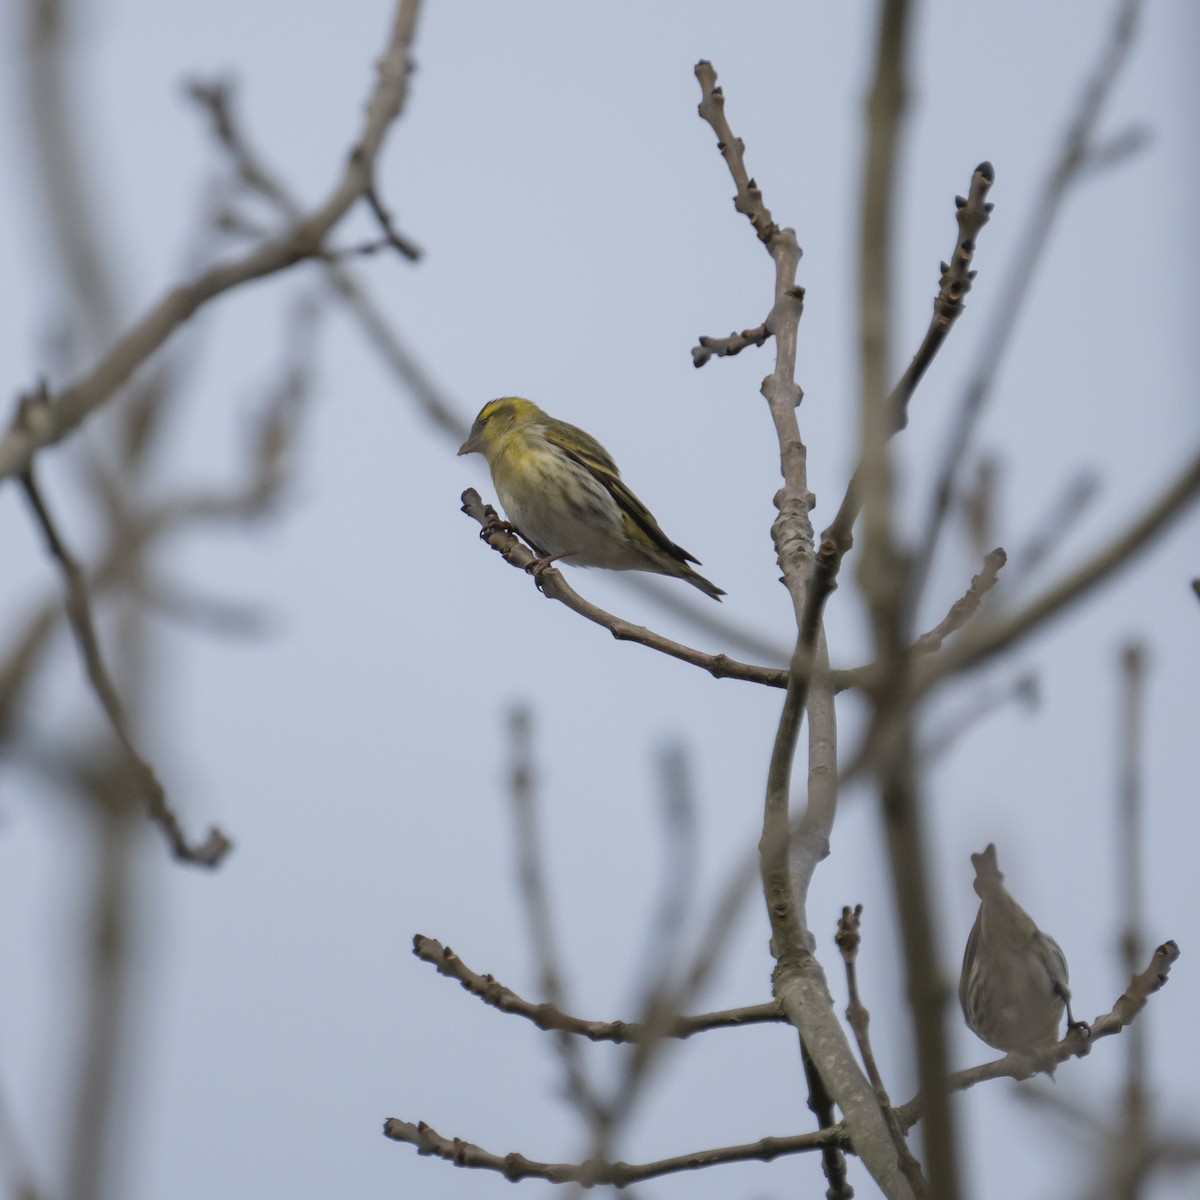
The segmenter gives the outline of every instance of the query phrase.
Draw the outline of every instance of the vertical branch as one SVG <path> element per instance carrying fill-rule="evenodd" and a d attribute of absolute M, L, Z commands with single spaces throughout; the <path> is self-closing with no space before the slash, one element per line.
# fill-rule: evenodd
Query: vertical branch
<path fill-rule="evenodd" d="M 880 793 L 894 893 L 903 939 L 907 990 L 914 1026 L 920 1083 L 927 1107 L 924 1139 L 930 1196 L 935 1200 L 950 1200 L 958 1194 L 957 1150 L 946 1080 L 948 1067 L 944 1020 L 948 992 L 938 962 L 927 874 L 912 714 L 911 666 L 906 653 L 912 616 L 904 603 L 906 563 L 898 547 L 892 523 L 893 478 L 887 444 L 893 424 L 887 401 L 890 366 L 892 218 L 900 120 L 907 101 L 906 47 L 910 14 L 906 0 L 884 0 L 881 10 L 874 80 L 868 103 L 868 135 L 863 177 L 860 237 L 861 477 L 865 543 L 858 577 L 869 606 L 879 678 L 872 686 L 874 769 Z"/>
<path fill-rule="evenodd" d="M 561 1011 L 566 1011 L 557 942 L 551 915 L 552 907 L 542 867 L 543 859 L 535 796 L 532 742 L 532 718 L 528 709 L 520 706 L 511 713 L 510 724 L 513 755 L 510 779 L 510 791 L 516 838 L 518 876 L 542 992 L 546 1002 Z M 567 1095 L 594 1129 L 601 1130 L 607 1127 L 609 1115 L 595 1096 L 588 1082 L 577 1043 L 570 1034 L 560 1030 L 555 1034 L 558 1056 L 564 1072 Z"/>
<path fill-rule="evenodd" d="M 1142 750 L 1145 698 L 1146 650 L 1142 643 L 1131 643 L 1124 648 L 1121 659 L 1121 709 L 1118 734 L 1119 757 L 1120 909 L 1125 919 L 1121 942 L 1123 964 L 1130 975 L 1136 975 L 1141 959 L 1144 939 L 1142 913 Z M 1123 1146 L 1115 1191 L 1116 1200 L 1136 1200 L 1142 1194 L 1148 1150 L 1149 1114 L 1147 1110 L 1145 1022 L 1139 1021 L 1126 1031 L 1126 1077 L 1124 1093 L 1124 1126 L 1121 1139 Z"/>
<path fill-rule="evenodd" d="M 918 1200 L 924 1200 L 927 1194 L 926 1184 L 919 1164 L 911 1153 L 882 1079 L 869 1038 L 870 1015 L 859 994 L 856 963 L 861 940 L 860 929 L 863 906 L 859 904 L 852 909 L 844 905 L 835 940 L 842 954 L 846 975 L 848 995 L 847 1018 L 853 1029 L 863 1063 L 884 1114 L 904 1171 Z"/>
<path fill-rule="evenodd" d="M 29 113 L 33 124 L 32 151 L 36 158 L 43 206 L 51 225 L 52 240 L 69 282 L 72 313 L 83 323 L 90 355 L 102 353 L 116 339 L 120 309 L 112 264 L 101 249 L 110 243 L 104 236 L 97 212 L 97 193 L 85 155 L 86 139 L 79 137 L 70 86 L 79 77 L 69 69 L 70 31 L 76 15 L 71 0 L 27 0 L 25 7 L 27 41 L 25 54 L 13 56 L 26 66 L 25 79 Z"/>
<path fill-rule="evenodd" d="M 772 952 L 775 958 L 774 991 L 800 1035 L 829 1092 L 844 1112 L 854 1149 L 887 1197 L 911 1197 L 911 1190 L 900 1169 L 880 1108 L 834 1013 L 824 973 L 813 953 L 815 943 L 804 912 L 806 888 L 817 861 L 825 854 L 835 815 L 836 789 L 830 753 L 835 746 L 832 697 L 826 686 L 815 709 L 820 715 L 818 787 L 810 796 L 804 835 L 792 849 L 789 812 L 792 766 L 819 647 L 823 657 L 822 610 L 832 587 L 810 588 L 813 560 L 812 495 L 808 488 L 806 451 L 795 412 L 804 394 L 795 381 L 796 351 L 804 293 L 795 283 L 800 251 L 794 230 L 776 225 L 744 163 L 744 143 L 734 135 L 724 113 L 724 97 L 711 64 L 702 60 L 695 69 L 702 93 L 699 113 L 711 126 L 736 187 L 735 206 L 750 222 L 775 264 L 774 304 L 764 326 L 776 343 L 775 370 L 761 384 L 777 434 L 783 483 L 774 500 L 779 513 L 771 531 L 796 620 L 797 638 L 789 669 L 787 689 L 770 759 L 759 848 L 763 889 L 772 931 Z M 791 872 L 795 863 L 804 886 L 798 888 Z"/>
<path fill-rule="evenodd" d="M 659 900 L 647 931 L 646 982 L 638 1021 L 645 1034 L 634 1043 L 605 1105 L 609 1127 L 598 1131 L 589 1156 L 600 1159 L 610 1156 L 611 1139 L 621 1121 L 628 1122 L 637 1096 L 660 1052 L 679 1012 L 682 993 L 676 977 L 675 963 L 696 870 L 696 842 L 695 809 L 685 751 L 681 745 L 669 745 L 662 750 L 660 767 L 663 799 L 665 861 Z"/>
<path fill-rule="evenodd" d="M 68 1140 L 68 1195 L 71 1200 L 94 1200 L 119 1191 L 120 1165 L 113 1153 L 114 1129 L 121 1115 L 118 1092 L 121 1067 L 128 1041 L 126 1016 L 129 1000 L 129 937 L 134 895 L 134 809 L 130 801 L 137 784 L 129 763 L 108 759 L 96 777 L 79 781 L 92 798 L 94 815 L 99 823 L 94 869 L 88 896 L 88 971 L 83 1000 L 82 1041 L 79 1047 L 78 1070 Z"/>

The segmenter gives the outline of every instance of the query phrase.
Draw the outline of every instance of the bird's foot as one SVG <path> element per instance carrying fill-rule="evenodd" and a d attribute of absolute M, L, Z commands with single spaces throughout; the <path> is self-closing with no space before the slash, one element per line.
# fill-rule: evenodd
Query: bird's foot
<path fill-rule="evenodd" d="M 518 531 L 514 525 L 507 521 L 502 520 L 493 513 L 492 517 L 481 527 L 480 536 L 481 540 L 488 540 L 490 536 L 496 533 L 505 533 L 516 536 Z"/>
<path fill-rule="evenodd" d="M 543 574 L 556 562 L 566 556 L 560 553 L 555 555 L 544 555 L 540 556 L 526 566 L 526 571 L 532 575 L 539 590 L 544 591 Z"/>
<path fill-rule="evenodd" d="M 1080 1030 L 1085 1041 L 1091 1038 L 1091 1026 L 1088 1022 L 1075 1019 L 1071 1007 L 1070 992 L 1068 988 L 1061 984 L 1056 984 L 1055 991 L 1063 1001 L 1065 1006 L 1067 1019 L 1067 1035 Z"/>

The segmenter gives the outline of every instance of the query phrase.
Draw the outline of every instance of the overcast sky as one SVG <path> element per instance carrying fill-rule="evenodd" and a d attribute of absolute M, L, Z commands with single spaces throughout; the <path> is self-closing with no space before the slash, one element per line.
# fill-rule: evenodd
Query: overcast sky
<path fill-rule="evenodd" d="M 699 833 L 690 938 L 756 840 L 780 693 L 703 673 L 611 637 L 550 602 L 479 542 L 457 499 L 466 485 L 494 498 L 482 458 L 456 459 L 454 440 L 425 419 L 342 307 L 328 302 L 313 346 L 317 368 L 287 512 L 262 526 L 180 540 L 159 564 L 165 578 L 262 607 L 270 633 L 247 642 L 155 621 L 144 744 L 191 831 L 220 823 L 237 848 L 214 874 L 172 864 L 153 830 L 139 838 L 118 1195 L 136 1200 L 510 1195 L 502 1178 L 436 1163 L 380 1135 L 385 1116 L 419 1120 L 497 1152 L 568 1161 L 586 1150 L 547 1035 L 485 1007 L 410 955 L 414 932 L 446 941 L 474 968 L 541 999 L 515 880 L 506 719 L 514 703 L 532 706 L 547 865 L 574 1012 L 633 1020 L 645 980 L 647 927 L 664 861 L 659 760 L 665 744 L 687 750 Z M 422 262 L 381 254 L 352 267 L 466 424 L 488 398 L 521 393 L 600 438 L 661 524 L 728 594 L 720 615 L 784 648 L 793 635 L 770 539 L 778 453 L 759 383 L 773 367 L 772 346 L 693 369 L 695 338 L 760 324 L 771 302 L 772 264 L 732 204 L 732 181 L 697 110 L 696 60 L 712 59 L 765 201 L 804 247 L 798 378 L 818 529 L 832 518 L 854 460 L 857 410 L 855 247 L 864 101 L 874 23 L 865 5 L 530 3 L 425 4 L 409 102 L 381 157 L 379 188 Z M 1195 858 L 1200 607 L 1192 593 L 1200 520 L 1192 513 L 1098 596 L 935 702 L 922 732 L 932 738 L 969 704 L 1032 670 L 1042 693 L 1036 713 L 1009 704 L 967 733 L 926 776 L 943 963 L 953 981 L 975 909 L 969 854 L 995 840 L 1012 891 L 1065 948 L 1081 1015 L 1105 1013 L 1123 988 L 1114 876 L 1118 650 L 1132 636 L 1149 644 L 1145 937 L 1179 940 L 1184 958 L 1145 1016 L 1152 1079 L 1167 1132 L 1198 1134 L 1195 954 L 1200 945 Z M 1043 531 L 1065 489 L 1086 471 L 1101 489 L 1055 555 L 1009 602 L 1033 595 L 1133 519 L 1200 444 L 1196 396 L 1196 10 L 1184 0 L 1151 4 L 1101 130 L 1148 129 L 1148 148 L 1073 192 L 1038 275 L 974 447 L 1003 459 L 997 538 L 1014 556 Z M 233 77 L 247 135 L 305 204 L 321 199 L 343 166 L 389 25 L 386 3 L 86 3 L 75 22 L 72 82 L 95 190 L 88 196 L 119 274 L 119 328 L 191 268 L 204 189 L 224 165 L 181 85 L 189 78 Z M 917 347 L 955 230 L 953 200 L 984 158 L 997 172 L 968 309 L 918 394 L 897 451 L 904 527 L 915 535 L 950 419 L 996 313 L 1000 285 L 1108 24 L 1110 3 L 936 3 L 918 6 L 896 213 L 896 370 Z M 6 762 L 0 787 L 0 1096 L 47 1196 L 61 1195 L 65 1109 L 76 1059 L 90 849 L 74 805 L 23 765 Z M 617 1149 L 630 1162 L 811 1129 L 794 1033 L 784 1026 L 709 1033 L 669 1052 Z M 320 283 L 312 265 L 222 298 L 197 320 L 160 486 L 233 478 L 245 429 L 284 358 L 290 304 Z M 878 1055 L 894 1100 L 915 1090 L 899 960 L 873 796 L 850 788 L 808 906 L 839 1010 L 846 992 L 831 939 L 842 904 L 866 904 L 860 973 Z M 30 162 L 23 72 L 13 66 L 0 90 L 0 254 L 9 287 L 0 345 L 8 396 L 49 372 L 47 346 L 63 309 Z M 1086 1139 L 998 1081 L 959 1100 L 964 1157 L 975 1197 L 1065 1196 L 1086 1185 Z M 0 490 L 0 635 L 58 585 L 15 488 Z M 814 1157 L 668 1177 L 639 1189 L 644 1197 L 780 1197 L 824 1190 Z M 762 899 L 751 894 L 703 1008 L 767 1000 L 771 965 Z M 71 645 L 61 637 L 30 723 L 49 752 L 97 719 Z M 605 608 L 712 652 L 730 647 L 605 573 L 568 571 L 569 582 Z M 1127 1046 L 1113 1038 L 1059 1071 L 1054 1097 L 1101 1114 L 1116 1110 Z M 75 485 L 82 444 L 43 454 L 43 478 L 81 552 L 97 524 Z M 869 640 L 849 561 L 826 621 L 834 664 L 863 662 Z M 937 622 L 979 566 L 957 525 L 937 561 L 921 626 Z M 954 1064 L 991 1058 L 954 1011 Z M 5 62 L 24 55 L 20 4 L 4 7 Z M 598 1080 L 612 1080 L 622 1050 L 587 1046 Z M 862 707 L 846 699 L 842 755 L 854 749 Z M 1151 1197 L 1192 1196 L 1195 1180 L 1157 1180 Z M 374 235 L 365 212 L 335 237 L 345 245 Z M 103 454 L 102 417 L 77 440 Z M 852 1161 L 860 1197 L 873 1187 Z"/>

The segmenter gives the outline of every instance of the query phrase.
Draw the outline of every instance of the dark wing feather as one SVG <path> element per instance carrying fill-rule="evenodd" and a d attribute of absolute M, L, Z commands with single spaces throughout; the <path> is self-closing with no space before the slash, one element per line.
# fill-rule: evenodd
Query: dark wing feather
<path fill-rule="evenodd" d="M 597 478 L 607 489 L 620 507 L 646 534 L 660 550 L 682 562 L 691 562 L 700 565 L 699 560 L 667 537 L 653 516 L 620 477 L 618 468 L 604 447 L 582 429 L 560 422 L 558 427 L 545 429 L 546 438 Z"/>

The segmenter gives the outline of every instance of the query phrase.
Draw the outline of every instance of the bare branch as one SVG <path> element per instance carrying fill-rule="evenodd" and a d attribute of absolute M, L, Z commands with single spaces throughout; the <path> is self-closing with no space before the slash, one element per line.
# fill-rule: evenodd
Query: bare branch
<path fill-rule="evenodd" d="M 777 961 L 773 989 L 800 1035 L 829 1092 L 845 1113 L 855 1150 L 888 1197 L 909 1195 L 877 1104 L 833 1012 L 823 970 L 812 953 L 814 941 L 804 915 L 805 892 L 817 861 L 827 846 L 836 811 L 836 787 L 831 784 L 812 793 L 804 819 L 804 837 L 792 845 L 789 815 L 791 769 L 815 663 L 825 666 L 821 616 L 832 587 L 810 586 L 813 559 L 812 496 L 807 484 L 806 451 L 795 412 L 804 395 L 795 381 L 797 338 L 805 293 L 795 283 L 800 250 L 793 230 L 776 225 L 744 163 L 742 141 L 734 135 L 725 116 L 724 97 L 711 64 L 702 60 L 695 69 L 702 94 L 698 112 L 712 127 L 736 187 L 735 208 L 747 216 L 775 265 L 774 304 L 765 324 L 776 342 L 775 370 L 761 385 L 776 429 L 783 486 L 774 498 L 779 514 L 771 529 L 784 582 L 792 601 L 798 637 L 787 675 L 787 692 L 776 733 L 768 773 L 760 851 L 762 881 L 772 932 L 772 952 Z M 817 711 L 824 725 L 817 735 L 824 749 L 835 745 L 832 705 L 826 688 Z"/>
<path fill-rule="evenodd" d="M 698 340 L 698 345 L 692 349 L 694 366 L 701 367 L 713 357 L 722 357 L 733 356 L 752 346 L 761 347 L 770 335 L 769 327 L 765 324 L 744 330 L 740 333 L 734 332 L 725 338 L 721 338 L 702 335 Z"/>
<path fill-rule="evenodd" d="M 954 250 L 948 263 L 941 264 L 940 289 L 935 299 L 929 327 L 909 366 L 884 402 L 884 417 L 889 436 L 906 428 L 908 420 L 908 407 L 918 385 L 965 307 L 965 299 L 976 273 L 971 267 L 978 234 L 989 219 L 993 206 L 986 198 L 994 181 L 994 170 L 990 162 L 978 164 L 973 173 L 966 198 L 956 197 L 956 218 L 959 228 Z M 856 469 L 833 522 L 822 534 L 822 543 L 832 543 L 822 567 L 832 571 L 835 580 L 842 559 L 853 545 L 853 528 L 862 506 L 863 466 L 861 462 Z M 878 214 L 864 216 L 864 232 L 867 220 L 874 221 Z"/>
<path fill-rule="evenodd" d="M 500 1156 L 459 1138 L 447 1139 L 423 1121 L 414 1125 L 396 1118 L 387 1118 L 382 1129 L 387 1138 L 415 1146 L 419 1154 L 436 1156 L 459 1167 L 490 1170 L 502 1175 L 512 1183 L 533 1177 L 557 1184 L 575 1183 L 585 1187 L 610 1185 L 621 1188 L 661 1176 L 723 1164 L 748 1161 L 771 1161 L 775 1158 L 819 1149 L 844 1137 L 842 1125 L 818 1133 L 764 1138 L 757 1142 L 698 1151 L 643 1164 L 589 1160 L 579 1164 L 538 1162 L 515 1152 Z"/>
<path fill-rule="evenodd" d="M 543 1030 L 555 1030 L 584 1037 L 595 1042 L 605 1041 L 623 1044 L 640 1042 L 649 1036 L 682 1039 L 713 1029 L 768 1023 L 784 1023 L 786 1019 L 778 1003 L 760 1004 L 690 1016 L 676 1016 L 662 1027 L 649 1030 L 643 1023 L 620 1021 L 592 1021 L 571 1016 L 548 1004 L 535 1004 L 524 999 L 490 975 L 480 975 L 471 970 L 451 949 L 428 937 L 416 934 L 413 945 L 413 954 L 436 967 L 439 973 L 460 982 L 464 989 L 498 1011 L 522 1017 Z"/>
<path fill-rule="evenodd" d="M 390 214 L 380 200 L 373 181 L 364 191 L 364 195 L 368 202 L 385 235 L 385 241 L 404 257 L 413 262 L 420 260 L 422 250 L 395 229 Z"/>

